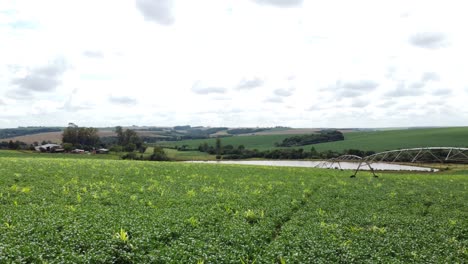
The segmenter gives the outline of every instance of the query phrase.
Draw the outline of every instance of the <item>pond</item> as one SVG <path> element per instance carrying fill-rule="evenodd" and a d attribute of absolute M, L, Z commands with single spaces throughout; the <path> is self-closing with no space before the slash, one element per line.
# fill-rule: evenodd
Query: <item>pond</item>
<path fill-rule="evenodd" d="M 192 163 L 219 164 L 228 164 L 251 165 L 274 166 L 299 167 L 315 167 L 337 169 L 355 170 L 358 166 L 360 162 L 336 162 L 332 163 L 328 161 L 309 161 L 287 160 L 242 160 L 238 161 L 234 160 L 225 160 L 221 161 L 186 161 Z M 415 166 L 404 165 L 393 163 L 375 162 L 370 165 L 375 170 L 400 171 L 425 171 L 429 172 L 433 171 L 437 171 L 437 169 Z M 364 162 L 359 169 L 364 170 L 369 170 L 369 168 Z"/>

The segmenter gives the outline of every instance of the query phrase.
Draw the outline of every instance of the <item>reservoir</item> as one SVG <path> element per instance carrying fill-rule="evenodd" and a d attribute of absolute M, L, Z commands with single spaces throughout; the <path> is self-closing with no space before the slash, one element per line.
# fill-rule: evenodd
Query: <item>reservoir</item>
<path fill-rule="evenodd" d="M 305 167 L 314 168 L 312 167 L 323 168 L 338 169 L 355 170 L 359 166 L 359 162 L 334 162 L 334 163 L 326 161 L 309 161 L 287 160 L 225 160 L 221 161 L 186 161 L 192 163 L 215 164 L 227 164 L 250 165 L 272 166 L 289 167 Z M 371 167 L 375 170 L 392 171 L 425 171 L 429 172 L 433 171 L 437 171 L 437 169 L 416 166 L 404 165 L 393 163 L 375 162 L 371 163 Z M 359 169 L 364 170 L 369 170 L 369 168 L 364 162 Z"/>

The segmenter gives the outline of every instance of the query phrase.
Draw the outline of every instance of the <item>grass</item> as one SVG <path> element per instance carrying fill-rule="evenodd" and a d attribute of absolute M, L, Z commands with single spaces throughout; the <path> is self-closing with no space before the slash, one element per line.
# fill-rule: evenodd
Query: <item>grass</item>
<path fill-rule="evenodd" d="M 0 150 L 0 158 L 7 157 L 30 158 L 43 158 L 66 159 L 110 159 L 115 160 L 120 159 L 121 153 L 99 154 L 81 154 L 59 153 L 40 153 L 35 151 L 15 150 Z"/>
<path fill-rule="evenodd" d="M 393 130 L 369 132 L 350 132 L 344 134 L 346 140 L 333 142 L 302 146 L 303 149 L 308 150 L 312 147 L 319 151 L 325 151 L 329 150 L 341 152 L 346 149 L 372 150 L 377 152 L 396 149 L 416 147 L 426 147 L 430 146 L 434 147 L 441 146 L 468 147 L 468 127 L 453 127 L 451 128 L 406 129 L 402 130 Z M 238 136 L 221 139 L 223 145 L 229 145 L 237 146 L 242 144 L 247 148 L 252 149 L 256 148 L 260 150 L 276 149 L 275 143 L 294 135 L 259 135 L 255 136 Z M 189 140 L 173 142 L 165 142 L 161 144 L 168 147 L 187 145 L 191 148 L 196 148 L 205 142 L 213 146 L 215 145 L 215 139 L 202 139 L 200 140 Z"/>
<path fill-rule="evenodd" d="M 314 145 L 313 146 L 319 151 L 329 150 L 340 151 L 347 149 L 355 149 L 381 151 L 405 148 L 426 147 L 440 147 L 444 146 L 463 147 L 468 147 L 468 127 L 455 127 L 451 128 L 412 129 L 404 130 L 396 130 L 369 132 L 358 132 L 346 133 L 344 141 L 324 143 Z M 306 149 L 312 145 L 303 147 Z"/>
<path fill-rule="evenodd" d="M 437 174 L 423 174 L 381 173 L 377 179 L 364 172 L 354 179 L 349 178 L 349 172 L 330 170 L 252 166 L 192 164 L 169 162 L 147 162 L 112 160 L 35 158 L 24 156 L 0 158 L 0 263 L 254 263 L 350 263 L 464 263 L 468 258 L 468 191 L 468 171 L 450 171 Z"/>
<path fill-rule="evenodd" d="M 165 148 L 164 150 L 166 154 L 171 160 L 176 161 L 198 160 L 216 160 L 216 156 L 215 155 L 211 155 L 207 153 L 196 151 L 179 151 L 175 149 L 173 149 Z M 146 152 L 145 150 L 144 156 L 150 156 L 153 152 L 154 148 L 152 147 L 147 147 Z"/>
<path fill-rule="evenodd" d="M 216 159 L 216 155 L 211 155 L 207 153 L 196 151 L 178 151 L 174 149 L 166 149 L 168 148 L 164 149 L 168 157 L 172 160 L 180 161 L 189 160 L 214 160 Z"/>
<path fill-rule="evenodd" d="M 232 145 L 236 147 L 239 145 L 243 145 L 247 148 L 252 149 L 265 150 L 274 148 L 274 143 L 282 141 L 283 139 L 294 135 L 256 135 L 252 136 L 239 136 L 225 137 L 221 138 L 222 144 L 225 145 Z M 216 138 L 212 138 L 208 139 L 185 140 L 179 141 L 172 141 L 162 142 L 157 144 L 166 147 L 170 147 L 187 145 L 190 149 L 197 149 L 200 144 L 207 143 L 212 146 L 216 146 L 215 145 Z"/>

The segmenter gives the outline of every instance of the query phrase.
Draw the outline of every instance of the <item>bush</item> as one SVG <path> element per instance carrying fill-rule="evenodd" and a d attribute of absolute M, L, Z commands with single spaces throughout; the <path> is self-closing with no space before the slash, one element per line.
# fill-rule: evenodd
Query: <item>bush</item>
<path fill-rule="evenodd" d="M 134 160 L 138 159 L 137 154 L 133 152 L 130 152 L 122 156 L 122 159 L 126 160 L 124 159 Z"/>
<path fill-rule="evenodd" d="M 135 151 L 136 147 L 137 146 L 133 143 L 130 143 L 124 146 L 124 148 L 125 151 L 131 152 Z"/>
<path fill-rule="evenodd" d="M 66 152 L 70 152 L 73 148 L 73 145 L 70 143 L 65 143 L 64 142 L 63 147 Z"/>
<path fill-rule="evenodd" d="M 122 146 L 116 145 L 112 146 L 112 148 L 111 146 L 110 151 L 115 152 L 122 152 L 123 150 Z"/>
<path fill-rule="evenodd" d="M 319 143 L 337 141 L 344 140 L 344 137 L 342 133 L 336 130 L 330 131 L 326 130 L 328 131 L 321 131 L 320 133 L 316 134 L 303 135 L 286 138 L 280 143 L 275 144 L 280 147 L 284 147 L 299 146 L 307 145 Z"/>
<path fill-rule="evenodd" d="M 170 159 L 167 156 L 167 155 L 163 149 L 163 148 L 162 148 L 158 146 L 154 147 L 153 153 L 150 157 L 150 160 L 155 161 L 167 161 Z"/>

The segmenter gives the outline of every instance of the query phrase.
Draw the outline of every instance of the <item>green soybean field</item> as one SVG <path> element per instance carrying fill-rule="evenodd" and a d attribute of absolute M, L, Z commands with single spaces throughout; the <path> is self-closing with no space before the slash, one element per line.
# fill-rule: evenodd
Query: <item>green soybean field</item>
<path fill-rule="evenodd" d="M 367 173 L 360 173 L 357 178 L 349 178 L 350 171 L 300 168 L 128 161 L 116 160 L 14 157 L 0 157 L 0 263 L 409 263 L 466 263 L 468 259 L 468 170 L 458 170 L 439 173 L 380 173 L 377 179 Z"/>

